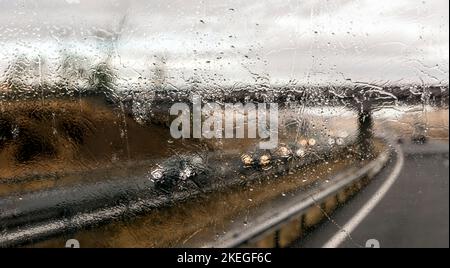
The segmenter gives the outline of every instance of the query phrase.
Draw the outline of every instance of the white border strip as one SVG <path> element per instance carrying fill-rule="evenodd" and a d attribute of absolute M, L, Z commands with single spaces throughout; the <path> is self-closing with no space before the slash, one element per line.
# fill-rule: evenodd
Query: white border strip
<path fill-rule="evenodd" d="M 349 238 L 350 235 L 354 230 L 362 221 L 376 206 L 384 197 L 396 180 L 402 169 L 404 164 L 404 156 L 401 147 L 396 144 L 395 149 L 397 153 L 397 161 L 395 166 L 393 170 L 389 176 L 386 180 L 378 190 L 370 199 L 342 228 L 339 232 L 334 235 L 329 241 L 322 246 L 324 248 L 337 248 L 345 239 Z"/>

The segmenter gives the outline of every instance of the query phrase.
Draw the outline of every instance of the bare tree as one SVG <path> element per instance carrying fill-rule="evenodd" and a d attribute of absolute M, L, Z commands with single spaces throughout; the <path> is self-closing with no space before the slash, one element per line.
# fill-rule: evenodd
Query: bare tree
<path fill-rule="evenodd" d="M 114 57 L 118 57 L 117 46 L 123 33 L 123 29 L 127 21 L 127 16 L 124 15 L 115 29 L 98 31 L 94 34 L 101 40 L 100 46 L 104 53 L 104 58 L 98 63 L 91 67 L 88 82 L 90 90 L 94 91 L 93 94 L 104 94 L 110 101 L 117 97 L 116 90 L 117 74 L 113 67 L 112 61 Z"/>
<path fill-rule="evenodd" d="M 109 98 L 113 93 L 114 95 L 115 87 L 116 75 L 114 71 L 108 62 L 102 61 L 94 66 L 91 71 L 89 78 L 89 87 L 93 90 L 95 94 L 103 94 Z"/>

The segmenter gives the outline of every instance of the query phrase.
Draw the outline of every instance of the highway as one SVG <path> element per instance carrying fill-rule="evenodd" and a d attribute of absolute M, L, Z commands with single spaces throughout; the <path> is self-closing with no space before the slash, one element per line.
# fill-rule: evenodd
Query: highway
<path fill-rule="evenodd" d="M 414 144 L 407 142 L 401 144 L 387 166 L 375 177 L 373 181 L 346 204 L 338 209 L 331 215 L 331 219 L 324 222 L 318 226 L 305 237 L 294 243 L 292 247 L 311 248 L 329 247 L 350 248 L 371 246 L 384 248 L 403 247 L 449 247 L 449 174 L 448 141 L 430 141 L 425 144 Z"/>

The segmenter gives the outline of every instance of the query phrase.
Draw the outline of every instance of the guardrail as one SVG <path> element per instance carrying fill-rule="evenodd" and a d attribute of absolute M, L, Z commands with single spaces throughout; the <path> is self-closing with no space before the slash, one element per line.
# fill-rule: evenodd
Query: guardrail
<path fill-rule="evenodd" d="M 237 247 L 262 247 L 266 248 L 275 247 L 286 247 L 301 237 L 309 229 L 319 223 L 337 208 L 339 204 L 343 204 L 356 193 L 364 187 L 386 164 L 390 157 L 390 150 L 386 149 L 379 156 L 357 171 L 353 171 L 349 174 L 340 174 L 330 181 L 336 182 L 331 185 L 327 185 L 311 190 L 303 195 L 304 199 L 298 203 L 294 202 L 285 209 L 280 212 L 269 212 L 269 215 L 265 215 L 261 221 L 255 220 L 256 223 L 244 229 L 232 231 L 217 241 L 213 243 L 206 245 L 206 247 L 218 247 L 222 248 Z"/>

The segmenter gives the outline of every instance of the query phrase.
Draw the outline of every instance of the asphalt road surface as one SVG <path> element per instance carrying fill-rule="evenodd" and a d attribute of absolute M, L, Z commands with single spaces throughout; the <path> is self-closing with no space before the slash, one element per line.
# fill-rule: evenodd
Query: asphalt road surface
<path fill-rule="evenodd" d="M 295 247 L 302 247 L 306 248 L 315 247 L 380 247 L 384 248 L 403 247 L 449 247 L 449 159 L 448 142 L 436 141 L 431 141 L 422 145 L 408 143 L 400 145 L 400 153 L 395 154 L 386 167 L 375 177 L 373 181 L 346 204 L 334 212 L 329 220 L 320 225 L 307 236 L 293 245 Z"/>

